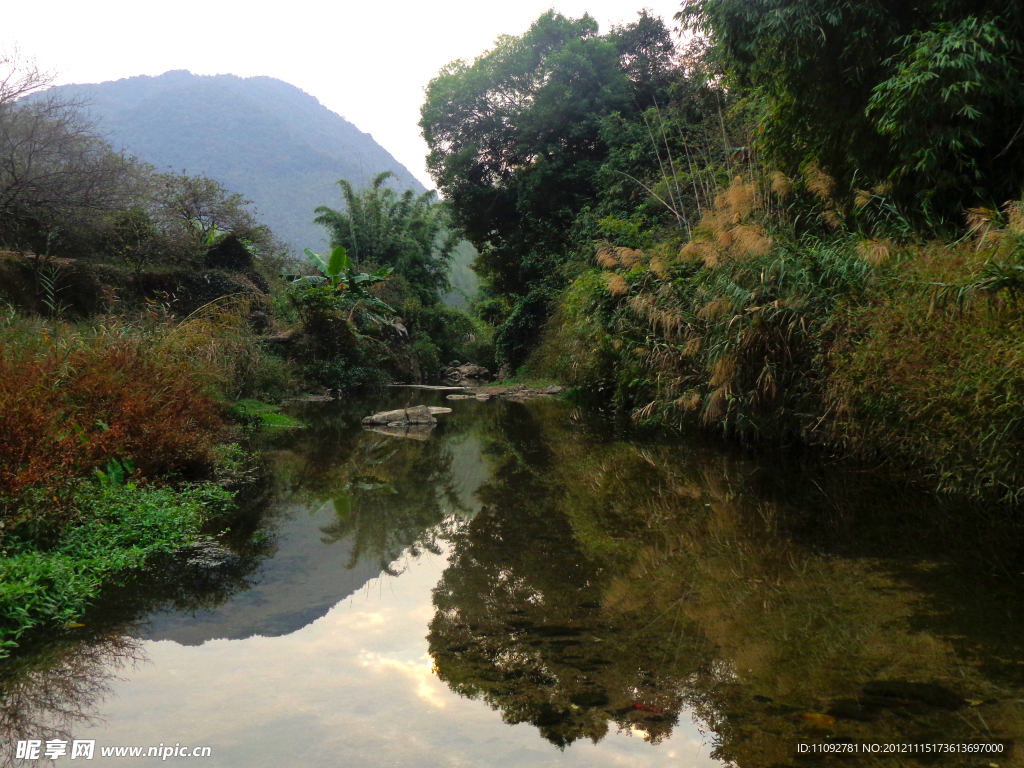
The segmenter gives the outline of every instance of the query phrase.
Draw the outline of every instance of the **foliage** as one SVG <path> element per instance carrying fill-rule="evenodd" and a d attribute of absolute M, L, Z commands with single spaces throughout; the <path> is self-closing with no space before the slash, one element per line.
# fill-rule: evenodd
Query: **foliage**
<path fill-rule="evenodd" d="M 711 53 L 734 87 L 744 90 L 757 125 L 761 147 L 788 172 L 815 160 L 836 178 L 843 193 L 852 197 L 854 187 L 867 188 L 890 181 L 899 200 L 922 207 L 932 223 L 946 222 L 977 201 L 1013 199 L 1024 183 L 1024 165 L 1014 147 L 1021 136 L 1024 102 L 1021 75 L 1024 58 L 1024 21 L 1016 4 L 1002 0 L 981 4 L 959 0 L 933 0 L 916 4 L 830 0 L 689 0 L 680 15 L 685 26 L 708 37 Z"/>
<path fill-rule="evenodd" d="M 58 628 L 77 621 L 102 588 L 130 571 L 144 567 L 156 554 L 172 552 L 197 539 L 204 523 L 226 508 L 233 495 L 212 484 L 189 486 L 176 490 L 107 482 L 100 487 L 78 484 L 72 489 L 73 505 L 79 510 L 75 521 L 60 532 L 54 545 L 48 547 L 18 528 L 8 536 L 0 556 L 0 657 L 6 655 L 26 632 L 46 626 Z"/>
<path fill-rule="evenodd" d="M 839 302 L 857 297 L 871 280 L 872 268 L 848 243 L 824 241 L 811 235 L 800 237 L 776 224 L 770 236 L 766 211 L 770 194 L 738 176 L 700 221 L 693 240 L 676 253 L 674 243 L 659 244 L 645 251 L 606 244 L 598 247 L 597 258 L 602 270 L 578 279 L 566 295 L 560 314 L 560 330 L 570 346 L 563 351 L 568 377 L 633 412 L 636 419 L 684 422 L 693 417 L 746 440 L 798 441 L 809 426 L 802 414 L 811 414 L 819 356 L 828 341 L 830 312 Z"/>
<path fill-rule="evenodd" d="M 54 97 L 30 102 L 0 103 L 0 242 L 10 249 L 29 252 L 46 259 L 74 245 L 102 214 L 128 205 L 141 170 L 137 163 L 114 152 L 96 136 L 92 125 L 83 114 L 80 105 Z"/>
<path fill-rule="evenodd" d="M 368 292 L 368 288 L 387 279 L 394 270 L 393 266 L 382 267 L 372 274 L 357 273 L 352 262 L 348 256 L 345 248 L 336 246 L 327 261 L 307 247 L 304 252 L 308 260 L 321 272 L 320 276 L 304 276 L 296 278 L 292 284 L 308 284 L 322 287 L 337 296 L 343 294 L 343 298 L 351 302 L 362 302 L 364 307 L 379 310 L 386 313 L 393 313 L 393 309 Z"/>
<path fill-rule="evenodd" d="M 465 361 L 469 360 L 478 361 L 481 351 L 486 358 L 486 351 L 474 346 L 478 338 L 487 333 L 486 328 L 463 311 L 440 303 L 424 306 L 413 300 L 403 304 L 402 313 L 412 344 L 417 347 L 422 371 L 428 375 L 437 374 L 453 360 Z"/>
<path fill-rule="evenodd" d="M 288 428 L 299 428 L 304 426 L 303 422 L 280 412 L 282 408 L 278 406 L 251 399 L 244 399 L 234 402 L 228 410 L 227 415 L 234 420 L 244 423 L 251 423 L 262 427 L 275 429 Z"/>
<path fill-rule="evenodd" d="M 564 294 L 531 364 L 531 372 L 558 376 L 599 400 L 612 403 L 638 422 L 711 427 L 750 443 L 813 444 L 927 476 L 939 489 L 1016 500 L 1024 488 L 1017 459 L 1022 441 L 1020 342 L 1021 203 L 1009 203 L 1004 212 L 975 210 L 973 237 L 959 244 L 918 243 L 871 237 L 842 228 L 829 189 L 833 181 L 819 171 L 804 180 L 820 192 L 801 199 L 783 175 L 738 177 L 718 195 L 681 249 L 676 239 L 655 241 L 642 250 L 599 242 L 596 255 L 600 269 L 582 274 Z M 793 213 L 806 220 L 817 210 L 819 224 L 797 226 Z"/>
<path fill-rule="evenodd" d="M 600 36 L 591 17 L 571 20 L 550 11 L 539 18 L 523 36 L 501 38 L 494 49 L 473 61 L 450 63 L 429 85 L 420 123 L 432 152 L 427 165 L 452 208 L 455 223 L 480 252 L 474 267 L 482 277 L 477 309 L 486 321 L 498 325 L 495 337 L 499 363 L 519 366 L 537 340 L 554 298 L 585 267 L 580 245 L 612 230 L 667 227 L 687 230 L 727 163 L 726 122 L 721 110 L 728 97 L 702 80 L 693 54 L 680 57 L 663 22 L 643 11 L 636 21 Z M 742 134 L 730 117 L 729 131 Z"/>
<path fill-rule="evenodd" d="M 393 327 L 382 313 L 393 314 L 394 310 L 387 304 L 365 290 L 356 277 L 373 278 L 365 273 L 353 274 L 343 248 L 335 248 L 330 264 L 313 254 L 324 272 L 319 284 L 306 278 L 298 278 L 289 289 L 288 296 L 302 323 L 302 334 L 293 346 L 293 353 L 305 377 L 325 388 L 336 390 L 377 388 L 387 382 L 388 375 L 384 368 L 386 348 L 379 335 L 388 334 Z M 343 270 L 352 277 L 340 278 Z"/>
<path fill-rule="evenodd" d="M 141 272 L 158 257 L 158 231 L 149 213 L 140 207 L 116 212 L 112 217 L 111 230 L 108 236 L 108 248 L 115 256 L 119 257 L 129 264 L 137 274 Z"/>
<path fill-rule="evenodd" d="M 934 478 L 940 490 L 976 493 L 1019 502 L 1024 491 L 1019 458 L 1024 442 L 1022 319 L 1019 295 L 1022 254 L 1020 221 L 1000 227 L 994 224 L 982 243 L 981 234 L 956 246 L 932 242 L 914 247 L 895 281 L 877 290 L 875 301 L 848 309 L 841 317 L 843 333 L 832 351 L 826 398 L 829 434 L 845 450 L 869 458 L 900 462 Z"/>
<path fill-rule="evenodd" d="M 35 328 L 8 328 L 0 339 L 0 489 L 5 527 L 19 523 L 27 513 L 18 506 L 27 492 L 37 494 L 39 501 L 34 520 L 43 527 L 74 513 L 67 498 L 81 477 L 88 476 L 114 459 L 128 458 L 135 462 L 139 477 L 152 478 L 170 475 L 193 477 L 208 471 L 210 449 L 218 439 L 221 423 L 216 405 L 193 374 L 191 365 L 169 358 L 163 350 L 135 335 L 121 334 L 117 328 L 102 327 L 98 332 L 88 334 L 45 327 Z"/>
<path fill-rule="evenodd" d="M 169 174 L 154 174 L 147 179 L 146 201 L 164 239 L 163 246 L 171 255 L 188 263 L 196 264 L 227 236 L 232 235 L 253 253 L 268 256 L 282 248 L 268 228 L 259 223 L 251 208 L 251 202 L 241 194 L 230 192 L 220 183 L 204 175 Z"/>
<path fill-rule="evenodd" d="M 315 222 L 328 230 L 332 247 L 348 253 L 355 264 L 367 268 L 387 268 L 406 280 L 421 303 L 430 304 L 439 301 L 439 296 L 450 288 L 448 274 L 449 262 L 458 239 L 446 229 L 447 219 L 444 207 L 437 203 L 435 193 L 429 192 L 417 195 L 411 190 L 405 190 L 400 196 L 384 183 L 396 177 L 392 171 L 386 171 L 377 175 L 370 186 L 357 192 L 347 179 L 336 182 L 343 192 L 345 209 L 340 211 L 326 206 L 317 207 Z"/>

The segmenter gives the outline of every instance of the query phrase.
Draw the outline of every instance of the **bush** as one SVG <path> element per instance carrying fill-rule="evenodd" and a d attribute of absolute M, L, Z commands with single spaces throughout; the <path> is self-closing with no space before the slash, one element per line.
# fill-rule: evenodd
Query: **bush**
<path fill-rule="evenodd" d="M 997 274 L 1014 275 L 1024 255 L 1020 233 L 995 228 L 987 234 L 988 249 L 970 241 L 952 246 L 934 242 L 912 248 L 899 273 L 901 277 L 878 290 L 875 302 L 850 308 L 843 314 L 842 336 L 830 355 L 825 426 L 829 441 L 858 456 L 908 465 L 937 479 L 940 489 L 982 494 L 1019 502 L 1024 496 L 1024 473 L 1020 461 L 1024 438 L 1024 322 L 1013 282 L 992 280 Z"/>
<path fill-rule="evenodd" d="M 969 212 L 974 236 L 956 244 L 916 242 L 901 221 L 872 219 L 871 230 L 902 229 L 902 238 L 858 233 L 824 194 L 809 207 L 822 226 L 796 228 L 783 204 L 786 192 L 774 193 L 756 176 L 753 182 L 738 178 L 722 190 L 685 247 L 666 239 L 643 250 L 606 243 L 597 245 L 598 268 L 578 277 L 559 300 L 545 337 L 529 363 L 533 375 L 553 375 L 647 423 L 705 426 L 750 443 L 812 444 L 928 477 L 941 489 L 1016 501 L 1024 497 L 1024 477 L 1018 460 L 1024 445 L 1024 319 L 1021 314 L 1024 279 L 1024 203 L 1012 202 L 1001 212 L 979 209 Z M 807 182 L 828 189 L 833 183 L 818 169 Z M 867 205 L 857 213 L 863 224 Z"/>
<path fill-rule="evenodd" d="M 72 491 L 74 506 L 79 510 L 76 521 L 62 530 L 55 545 L 45 548 L 26 526 L 15 530 L 0 554 L 0 658 L 8 654 L 25 632 L 41 626 L 64 626 L 79 619 L 103 586 L 130 570 L 141 568 L 156 554 L 172 552 L 197 539 L 204 524 L 214 516 L 227 510 L 232 494 L 213 484 L 188 486 L 179 490 L 129 485 L 104 488 L 79 483 Z"/>
<path fill-rule="evenodd" d="M 42 325 L 37 329 L 8 329 L 0 335 L 0 517 L 8 528 L 26 517 L 18 510 L 19 501 L 28 490 L 34 489 L 51 513 L 66 506 L 66 498 L 79 480 L 117 456 L 133 460 L 141 477 L 199 477 L 210 469 L 210 450 L 220 437 L 222 425 L 217 405 L 194 375 L 194 367 L 167 358 L 151 340 L 101 327 L 98 333 L 87 335 L 70 329 Z"/>

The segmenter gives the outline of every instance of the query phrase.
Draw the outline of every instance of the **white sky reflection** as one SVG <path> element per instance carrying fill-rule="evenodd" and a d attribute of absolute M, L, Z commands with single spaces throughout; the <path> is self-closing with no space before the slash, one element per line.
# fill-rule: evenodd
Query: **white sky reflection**
<path fill-rule="evenodd" d="M 300 630 L 284 636 L 210 640 L 199 646 L 184 646 L 168 639 L 143 643 L 150 662 L 127 674 L 99 709 L 109 725 L 77 729 L 74 738 L 97 739 L 97 746 L 175 744 L 212 746 L 212 755 L 202 765 L 246 768 L 321 765 L 373 768 L 377 766 L 455 767 L 460 766 L 631 766 L 705 766 L 713 763 L 699 733 L 684 714 L 672 738 L 652 747 L 636 735 L 610 733 L 597 745 L 579 741 L 561 752 L 529 725 L 508 726 L 485 703 L 460 698 L 434 675 L 425 637 L 432 614 L 431 593 L 446 564 L 446 557 L 425 554 L 398 577 L 381 577 Z M 152 760 L 117 758 L 117 765 L 150 764 Z M 169 758 L 166 764 L 189 762 L 192 758 Z"/>

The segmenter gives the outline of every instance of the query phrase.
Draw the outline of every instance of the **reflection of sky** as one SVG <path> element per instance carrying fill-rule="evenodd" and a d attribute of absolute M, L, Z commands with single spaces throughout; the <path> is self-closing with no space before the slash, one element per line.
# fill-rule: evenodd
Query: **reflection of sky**
<path fill-rule="evenodd" d="M 508 726 L 484 703 L 459 698 L 433 675 L 425 637 L 432 614 L 431 592 L 446 564 L 445 558 L 428 554 L 412 562 L 399 578 L 379 577 L 311 624 L 285 636 L 208 641 L 200 646 L 184 646 L 168 640 L 145 641 L 150 663 L 127 673 L 100 709 L 108 725 L 76 730 L 75 738 L 96 739 L 99 746 L 180 744 L 212 746 L 213 757 L 192 763 L 208 766 L 367 766 L 631 766 L 693 766 L 713 763 L 697 729 L 684 715 L 672 738 L 655 747 L 643 741 L 641 736 L 611 733 L 601 743 L 577 742 L 562 752 L 541 738 L 533 725 Z M 152 764 L 152 759 L 110 758 L 115 765 Z M 168 758 L 167 764 L 186 762 L 194 758 Z"/>

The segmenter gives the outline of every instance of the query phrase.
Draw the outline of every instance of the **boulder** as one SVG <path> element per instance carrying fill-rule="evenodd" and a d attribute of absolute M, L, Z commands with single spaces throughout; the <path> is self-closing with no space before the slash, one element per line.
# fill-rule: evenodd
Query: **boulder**
<path fill-rule="evenodd" d="M 450 367 L 445 370 L 445 377 L 449 380 L 455 382 L 479 383 L 490 381 L 492 377 L 490 373 L 485 367 L 472 364 L 466 364 L 455 367 Z"/>
<path fill-rule="evenodd" d="M 364 418 L 361 424 L 368 425 L 386 425 L 393 426 L 416 425 L 430 425 L 437 424 L 429 406 L 417 406 L 389 411 L 380 412 Z"/>

